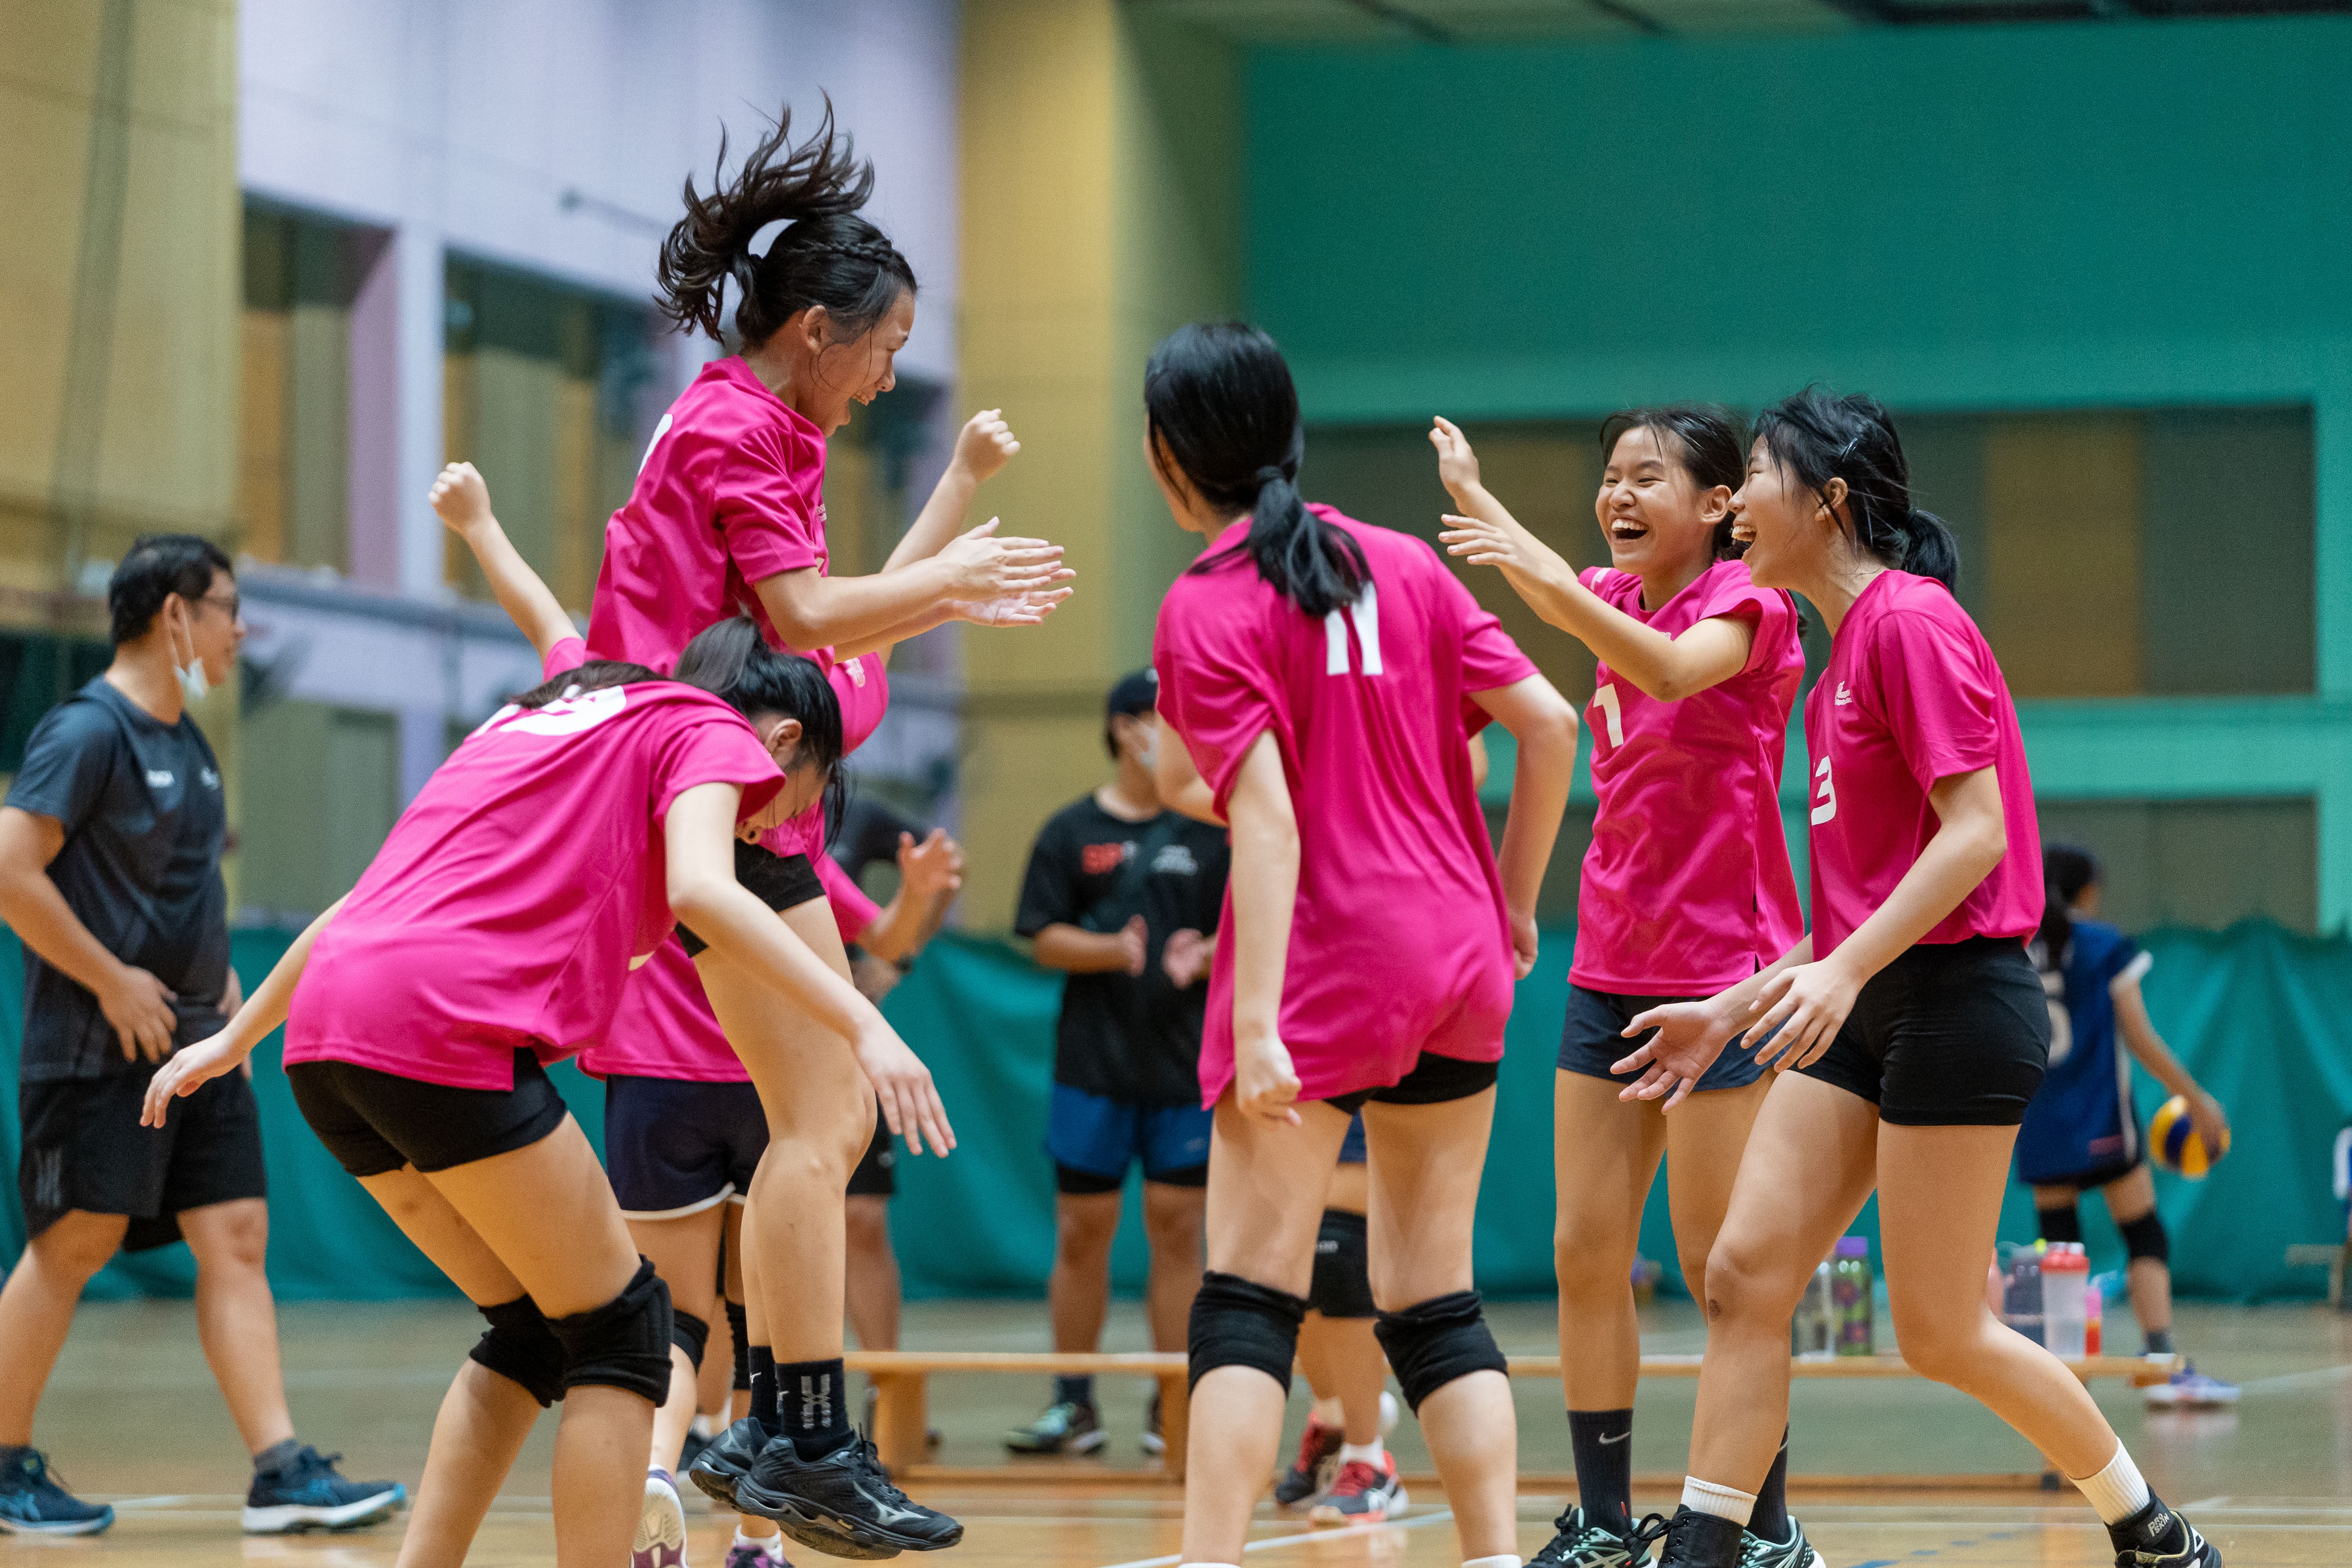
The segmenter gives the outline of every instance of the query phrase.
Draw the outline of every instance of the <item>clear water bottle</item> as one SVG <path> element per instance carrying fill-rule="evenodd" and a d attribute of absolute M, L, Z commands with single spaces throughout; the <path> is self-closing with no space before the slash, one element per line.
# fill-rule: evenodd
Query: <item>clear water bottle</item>
<path fill-rule="evenodd" d="M 2043 1254 L 2042 1244 L 2037 1243 L 2034 1248 L 2019 1248 L 2012 1257 L 2004 1294 L 2003 1321 L 2008 1326 L 2037 1343 L 2043 1342 L 2044 1327 L 2041 1266 Z"/>
<path fill-rule="evenodd" d="M 2063 1242 L 2053 1244 L 2041 1261 L 2044 1343 L 2053 1355 L 2069 1360 L 2080 1359 L 2086 1353 L 2088 1263 L 2080 1243 Z"/>
<path fill-rule="evenodd" d="M 1832 1295 L 1837 1327 L 1835 1352 L 1841 1356 L 1874 1354 L 1873 1283 L 1867 1237 L 1848 1236 L 1836 1242 L 1832 1263 Z"/>
<path fill-rule="evenodd" d="M 1794 1313 L 1791 1325 L 1791 1352 L 1796 1356 L 1816 1358 L 1830 1356 L 1833 1352 L 1836 1331 L 1830 1263 L 1819 1264 Z"/>

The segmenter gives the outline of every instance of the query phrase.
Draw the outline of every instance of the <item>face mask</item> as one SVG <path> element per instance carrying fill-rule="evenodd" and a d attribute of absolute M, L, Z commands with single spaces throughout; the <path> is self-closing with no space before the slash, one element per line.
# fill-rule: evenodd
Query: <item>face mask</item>
<path fill-rule="evenodd" d="M 187 704 L 194 705 L 202 703 L 213 689 L 200 656 L 195 653 L 192 629 L 189 636 L 190 661 L 184 668 L 178 664 L 174 648 L 174 671 Z"/>
<path fill-rule="evenodd" d="M 1156 772 L 1157 741 L 1141 746 L 1139 756 L 1139 760 L 1142 767 L 1148 772 Z"/>

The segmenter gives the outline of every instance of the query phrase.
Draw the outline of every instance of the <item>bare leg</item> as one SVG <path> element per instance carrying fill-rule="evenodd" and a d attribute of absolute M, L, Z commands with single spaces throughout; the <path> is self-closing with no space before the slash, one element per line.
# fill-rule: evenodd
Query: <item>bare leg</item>
<path fill-rule="evenodd" d="M 1365 1114 L 1369 1158 L 1370 1270 L 1375 1301 L 1383 1311 L 1398 1311 L 1437 1297 L 1473 1289 L 1471 1237 L 1496 1095 L 1491 1088 L 1475 1096 L 1434 1105 L 1367 1104 Z M 1463 1558 L 1468 1560 L 1517 1552 L 1516 1417 L 1507 1376 L 1499 1371 L 1478 1371 L 1453 1380 L 1425 1397 L 1415 1412 L 1454 1511 Z"/>
<path fill-rule="evenodd" d="M 1249 1119 L 1236 1109 L 1230 1090 L 1216 1107 L 1206 1205 L 1208 1268 L 1302 1297 L 1308 1289 L 1326 1182 L 1346 1134 L 1349 1119 L 1325 1104 L 1301 1105 L 1302 1127 L 1278 1126 Z M 1284 1385 L 1255 1368 L 1229 1364 L 1208 1372 L 1193 1388 L 1181 1552 L 1184 1562 L 1240 1563 L 1253 1509 L 1274 1468 L 1286 1399 Z"/>
<path fill-rule="evenodd" d="M 2167 1260 L 2152 1258 L 2131 1258 L 2127 1272 L 2131 1309 L 2142 1333 L 2169 1331 L 2173 1321 L 2170 1273 Z M 2114 1220 L 2119 1226 L 2139 1219 L 2155 1210 L 2155 1196 L 2150 1171 L 2144 1163 L 2122 1178 L 2100 1189 Z"/>
<path fill-rule="evenodd" d="M 1881 1127 L 1877 1163 L 1882 1247 L 1897 1337 L 1908 1366 L 1977 1398 L 2028 1438 L 2069 1478 L 2091 1477 L 2112 1461 L 2121 1444 L 2082 1384 L 2046 1350 L 1997 1322 L 1984 1303 L 1979 1260 L 1994 1247 L 2015 1127 Z"/>
<path fill-rule="evenodd" d="M 1775 1077 L 1769 1071 L 1751 1085 L 1691 1096 L 1670 1115 L 1661 1115 L 1665 1125 L 1670 1208 L 1679 1262 L 1695 1300 L 1705 1302 L 1705 1264 L 1725 1219 L 1748 1135 Z"/>
<path fill-rule="evenodd" d="M 743 1221 L 747 1205 L 730 1204 L 725 1253 L 729 1298 L 744 1301 L 747 1345 L 769 1350 L 771 1343 L 765 1327 L 763 1300 L 757 1274 L 752 1229 Z M 740 1534 L 761 1540 L 780 1534 L 779 1523 L 758 1515 L 738 1514 L 736 1526 Z M 743 1396 L 742 1407 L 732 1412 L 737 1420 L 751 1415 L 748 1394 Z"/>
<path fill-rule="evenodd" d="M 1108 1258 L 1118 1221 L 1121 1195 L 1117 1192 L 1103 1194 L 1056 1194 L 1056 1248 L 1049 1282 L 1049 1304 L 1055 1351 L 1091 1352 L 1098 1350 L 1108 1299 Z"/>
<path fill-rule="evenodd" d="M 1360 1446 L 1380 1438 L 1380 1398 L 1385 1380 L 1385 1361 L 1370 1319 L 1335 1319 L 1310 1312 L 1301 1329 L 1299 1361 L 1318 1398 L 1338 1398 L 1343 1413 L 1345 1441 Z"/>
<path fill-rule="evenodd" d="M 1762 1485 L 1787 1426 L 1790 1317 L 1815 1269 L 1867 1198 L 1874 1182 L 1879 1127 L 1875 1107 L 1858 1096 L 1797 1073 L 1778 1073 L 1748 1141 L 1728 1212 L 1704 1269 L 1709 1332 L 1695 1414 L 1689 1474 L 1752 1494 Z M 1980 1276 L 1971 1298 L 1982 1305 Z"/>
<path fill-rule="evenodd" d="M 66 1341 L 82 1289 L 119 1249 L 128 1224 L 126 1216 L 98 1215 L 77 1210 L 67 1212 L 30 1242 L 0 1291 L 0 1343 L 8 1347 L 5 1359 L 0 1359 L 0 1443 L 25 1447 L 32 1443 L 35 1414 L 47 1378 Z"/>
<path fill-rule="evenodd" d="M 862 1350 L 888 1351 L 898 1349 L 902 1282 L 889 1232 L 889 1199 L 880 1195 L 854 1195 L 846 1198 L 846 1300 L 850 1326 Z"/>
<path fill-rule="evenodd" d="M 195 1307 L 200 1343 L 249 1453 L 256 1455 L 295 1435 L 285 1395 L 273 1298 L 265 1270 L 268 1219 L 266 1201 L 257 1198 L 237 1200 L 180 1212 L 180 1226 L 196 1261 Z"/>
<path fill-rule="evenodd" d="M 1191 1306 L 1202 1278 L 1206 1206 L 1206 1190 L 1146 1182 L 1143 1188 L 1144 1219 L 1150 1257 L 1148 1301 L 1154 1350 L 1176 1352 L 1186 1349 Z"/>
<path fill-rule="evenodd" d="M 674 1311 L 692 1314 L 708 1324 L 722 1318 L 717 1300 L 717 1279 L 727 1205 L 721 1202 L 695 1214 L 662 1220 L 630 1219 L 625 1222 L 634 1249 L 653 1263 L 658 1277 L 669 1287 Z M 649 1460 L 653 1467 L 675 1473 L 697 1405 L 698 1372 L 685 1350 L 673 1344 L 670 1395 L 656 1412 Z"/>
<path fill-rule="evenodd" d="M 1564 1400 L 1568 1410 L 1612 1412 L 1633 1405 L 1639 1368 L 1639 1332 L 1630 1275 L 1643 1207 L 1666 1145 L 1666 1120 L 1651 1102 L 1621 1102 L 1614 1081 L 1560 1069 L 1555 1073 L 1555 1265 L 1559 1289 L 1558 1322 Z M 1685 1279 L 1696 1299 L 1703 1300 L 1700 1278 L 1685 1266 Z M 1698 1103 L 1696 1096 L 1675 1114 Z"/>

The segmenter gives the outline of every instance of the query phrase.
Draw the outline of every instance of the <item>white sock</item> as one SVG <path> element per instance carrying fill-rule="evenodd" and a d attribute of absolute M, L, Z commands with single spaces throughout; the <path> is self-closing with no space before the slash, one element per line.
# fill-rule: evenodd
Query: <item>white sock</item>
<path fill-rule="evenodd" d="M 713 1425 L 713 1418 L 708 1415 L 698 1413 L 690 1422 L 689 1431 L 696 1436 L 708 1439 L 715 1436 L 719 1428 Z"/>
<path fill-rule="evenodd" d="M 1757 1500 L 1755 1496 L 1738 1489 L 1686 1476 L 1680 1501 L 1692 1511 L 1725 1519 L 1744 1527 L 1748 1523 Z"/>
<path fill-rule="evenodd" d="M 1380 1469 L 1384 1454 L 1383 1441 L 1377 1436 L 1367 1444 L 1343 1443 L 1339 1454 L 1339 1462 L 1343 1465 L 1359 1460 L 1370 1466 Z"/>
<path fill-rule="evenodd" d="M 1502 1553 L 1465 1561 L 1462 1568 L 1522 1568 L 1522 1559 L 1514 1553 Z"/>
<path fill-rule="evenodd" d="M 2073 1480 L 2097 1511 L 2104 1523 L 2116 1524 L 2132 1517 L 2147 1506 L 2151 1497 L 2149 1488 L 2127 1451 L 2119 1444 L 2116 1454 L 2103 1469 L 2092 1476 Z"/>
<path fill-rule="evenodd" d="M 1321 1425 L 1330 1427 L 1341 1427 L 1344 1424 L 1344 1412 L 1342 1402 L 1336 1396 L 1327 1398 L 1318 1398 L 1314 1403 L 1311 1413 L 1311 1418 Z"/>
<path fill-rule="evenodd" d="M 743 1531 L 740 1519 L 734 1539 L 734 1545 L 747 1545 L 758 1547 L 780 1546 L 781 1537 L 780 1531 L 761 1535 L 751 1535 Z"/>

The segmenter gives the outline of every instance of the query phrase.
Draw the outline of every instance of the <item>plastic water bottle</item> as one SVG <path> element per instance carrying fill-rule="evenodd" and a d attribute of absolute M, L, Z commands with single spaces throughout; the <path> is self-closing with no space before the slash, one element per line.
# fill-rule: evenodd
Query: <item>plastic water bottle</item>
<path fill-rule="evenodd" d="M 1836 1242 L 1832 1267 L 1832 1293 L 1837 1325 L 1836 1353 L 1841 1356 L 1874 1354 L 1873 1285 L 1867 1237 L 1848 1236 Z"/>
<path fill-rule="evenodd" d="M 2005 1289 L 2003 1321 L 2008 1326 L 2038 1344 L 2043 1342 L 2043 1307 L 2041 1266 L 2043 1247 L 2039 1243 L 2032 1249 L 2020 1248 L 2012 1258 Z"/>
<path fill-rule="evenodd" d="M 2040 1262 L 2045 1347 L 2061 1359 L 2076 1360 L 2086 1354 L 2088 1263 L 2080 1243 L 2061 1242 L 2053 1245 Z"/>
<path fill-rule="evenodd" d="M 1791 1320 L 1791 1352 L 1795 1356 L 1813 1358 L 1826 1357 L 1833 1352 L 1836 1332 L 1831 1265 L 1825 1261 L 1818 1266 Z"/>

